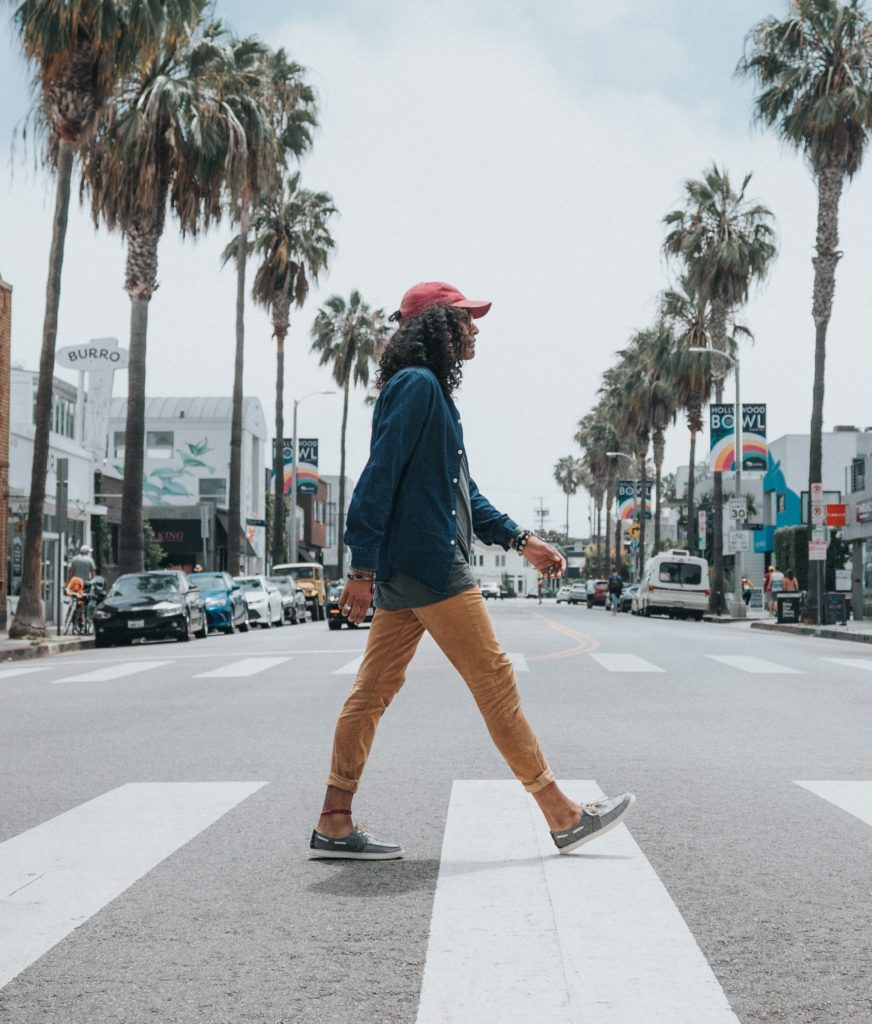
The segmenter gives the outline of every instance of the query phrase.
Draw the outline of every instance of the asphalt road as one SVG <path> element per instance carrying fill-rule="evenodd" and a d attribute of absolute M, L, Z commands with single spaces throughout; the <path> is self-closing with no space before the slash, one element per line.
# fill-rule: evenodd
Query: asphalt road
<path fill-rule="evenodd" d="M 355 810 L 378 834 L 404 842 L 407 859 L 388 863 L 308 862 L 307 840 L 320 807 L 335 718 L 351 682 L 368 630 L 329 632 L 321 622 L 236 636 L 90 652 L 0 667 L 0 1017 L 7 1024 L 141 1024 L 145 1021 L 238 1024 L 442 1024 L 472 1024 L 462 974 L 442 999 L 449 1009 L 418 1017 L 423 977 L 453 952 L 427 942 L 443 911 L 486 991 L 489 977 L 516 954 L 541 978 L 551 968 L 536 962 L 540 907 L 526 912 L 521 949 L 495 952 L 486 929 L 502 930 L 484 894 L 512 878 L 506 904 L 538 899 L 539 855 L 521 857 L 516 787 L 493 786 L 493 807 L 462 807 L 465 782 L 510 779 L 463 684 L 428 638 L 424 638 L 405 687 L 384 718 Z M 682 989 L 686 972 L 722 994 L 731 1009 L 707 1016 L 687 1005 L 688 1022 L 868 1024 L 872 1021 L 872 812 L 872 670 L 872 658 L 855 645 L 752 631 L 746 627 L 648 620 L 583 608 L 517 600 L 489 604 L 499 637 L 515 661 L 526 712 L 559 779 L 592 780 L 607 793 L 631 788 L 638 800 L 625 825 L 559 863 L 594 956 L 590 964 L 559 928 L 554 932 L 566 967 L 566 1009 L 540 1018 L 521 1010 L 523 992 L 505 1014 L 488 996 L 495 1020 L 677 1022 L 660 1011 L 646 969 Z M 466 889 L 466 916 L 451 918 L 452 876 L 442 863 L 446 822 L 455 812 L 475 848 L 481 888 Z M 646 942 L 646 935 L 671 914 L 701 954 L 695 966 L 677 951 L 665 969 L 654 964 L 668 939 Z M 850 810 L 798 783 L 811 779 L 853 794 Z M 572 991 L 571 969 L 589 985 L 590 1002 Z M 611 905 L 626 939 L 607 935 Z M 621 1010 L 624 982 L 640 987 Z"/>

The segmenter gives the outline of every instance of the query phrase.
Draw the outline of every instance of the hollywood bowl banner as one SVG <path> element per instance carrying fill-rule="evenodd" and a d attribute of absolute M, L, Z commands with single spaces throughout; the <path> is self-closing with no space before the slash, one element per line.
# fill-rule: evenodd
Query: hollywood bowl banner
<path fill-rule="evenodd" d="M 318 451 L 319 443 L 318 439 L 298 438 L 298 447 L 299 459 L 297 477 L 297 494 L 316 494 L 320 481 L 318 471 Z M 293 440 L 285 438 L 283 442 L 283 494 L 290 494 L 292 489 L 293 459 Z M 273 470 L 270 477 L 276 476 Z"/>
<path fill-rule="evenodd" d="M 642 481 L 624 480 L 619 480 L 617 494 L 617 514 L 619 519 L 632 520 L 634 512 L 634 507 L 642 509 Z M 644 506 L 646 518 L 651 518 L 652 514 L 651 507 L 652 481 L 646 481 L 646 490 Z M 634 503 L 634 485 L 635 484 L 636 499 Z"/>
<path fill-rule="evenodd" d="M 711 404 L 710 409 L 710 465 L 713 471 L 728 472 L 735 470 L 735 406 L 731 404 Z M 766 438 L 766 404 L 743 404 L 742 441 L 743 456 L 742 471 L 766 470 L 768 466 L 768 446 Z"/>

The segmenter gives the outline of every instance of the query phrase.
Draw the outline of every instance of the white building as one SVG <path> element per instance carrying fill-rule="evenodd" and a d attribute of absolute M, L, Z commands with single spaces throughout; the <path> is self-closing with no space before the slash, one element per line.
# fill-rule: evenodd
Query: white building
<path fill-rule="evenodd" d="M 198 562 L 208 568 L 226 568 L 235 574 L 240 568 L 226 566 L 227 514 L 232 406 L 231 398 L 147 398 L 145 406 L 145 456 L 143 480 L 143 511 L 172 562 L 188 569 Z M 237 527 L 243 534 L 240 544 L 244 572 L 263 572 L 265 564 L 265 495 L 267 475 L 266 448 L 268 435 L 263 409 L 258 398 L 248 397 L 243 400 L 241 463 L 241 519 Z M 123 477 L 127 399 L 114 399 L 110 408 L 108 456 L 104 474 L 119 481 Z"/>
<path fill-rule="evenodd" d="M 60 547 L 56 502 L 58 460 L 67 459 L 67 552 L 91 541 L 90 516 L 106 514 L 106 508 L 94 500 L 94 465 L 91 453 L 83 447 L 80 439 L 82 435 L 81 414 L 77 418 L 77 388 L 55 377 L 53 387 L 49 456 L 45 486 L 43 541 L 43 595 L 47 620 L 54 623 Z M 20 590 L 26 522 L 28 513 L 35 429 L 35 409 L 38 372 L 13 368 L 10 381 L 9 536 L 9 597 L 13 608 Z"/>

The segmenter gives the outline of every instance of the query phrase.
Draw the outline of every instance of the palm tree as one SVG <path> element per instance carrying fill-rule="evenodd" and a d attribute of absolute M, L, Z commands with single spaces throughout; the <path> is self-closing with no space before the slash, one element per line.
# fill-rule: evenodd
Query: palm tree
<path fill-rule="evenodd" d="M 232 526 L 228 536 L 227 563 L 234 573 L 240 565 L 240 532 L 234 524 L 241 523 L 241 470 L 243 395 L 245 287 L 250 223 L 253 207 L 262 200 L 270 201 L 282 188 L 281 170 L 290 155 L 298 159 L 311 145 L 311 129 L 317 124 L 315 93 L 304 81 L 304 68 L 289 60 L 283 48 L 273 53 L 261 47 L 255 54 L 246 46 L 235 55 L 243 74 L 250 69 L 252 56 L 256 63 L 254 80 L 232 97 L 234 109 L 245 127 L 248 144 L 242 164 L 228 182 L 232 205 L 239 228 L 232 255 L 236 262 L 237 293 L 236 302 L 234 375 L 232 406 L 228 500 L 228 521 Z M 273 536 L 280 539 L 282 535 L 284 503 L 277 489 Z M 277 460 L 282 456 L 282 434 L 277 434 Z M 224 262 L 230 259 L 225 249 Z"/>
<path fill-rule="evenodd" d="M 684 274 L 676 288 L 665 291 L 661 299 L 661 313 L 677 338 L 673 379 L 677 406 L 685 410 L 688 429 L 690 434 L 689 469 L 687 491 L 687 548 L 692 555 L 697 554 L 697 539 L 695 494 L 696 437 L 704 429 L 703 406 L 709 401 L 711 393 L 711 357 L 687 351 L 691 347 L 704 348 L 709 347 L 709 320 L 707 303 L 701 300 L 693 285 Z"/>
<path fill-rule="evenodd" d="M 390 330 L 383 309 L 372 310 L 362 299 L 359 291 L 353 290 L 347 303 L 339 294 L 331 296 L 317 314 L 311 330 L 312 350 L 319 353 L 321 366 L 331 362 L 334 380 L 343 390 L 343 411 L 341 431 L 341 448 L 337 542 L 338 546 L 338 570 L 340 575 L 344 573 L 346 431 L 351 381 L 367 388 L 369 381 L 370 367 L 382 350 Z"/>
<path fill-rule="evenodd" d="M 660 551 L 662 502 L 662 468 L 665 451 L 665 431 L 669 423 L 674 423 L 680 407 L 676 400 L 676 381 L 677 363 L 675 338 L 666 322 L 660 322 L 656 328 L 640 333 L 636 339 L 644 371 L 641 382 L 648 405 L 648 414 L 652 431 L 652 450 L 655 472 L 654 552 Z"/>
<path fill-rule="evenodd" d="M 595 533 L 597 570 L 601 570 L 603 566 L 601 515 L 603 501 L 607 494 L 610 499 L 609 485 L 613 472 L 612 460 L 606 453 L 613 448 L 614 435 L 606 407 L 601 404 L 579 421 L 575 439 L 583 451 L 582 462 L 582 484 L 592 497 L 596 511 Z M 606 564 L 610 558 L 611 505 L 607 504 L 606 513 L 607 521 L 605 559 Z"/>
<path fill-rule="evenodd" d="M 671 212 L 663 219 L 668 229 L 664 244 L 664 251 L 683 260 L 688 279 L 710 311 L 710 336 L 714 353 L 727 351 L 728 323 L 736 308 L 747 301 L 751 284 L 764 279 L 776 252 L 771 212 L 763 205 L 746 199 L 746 191 L 752 175 L 746 175 L 738 191 L 734 191 L 727 172 L 712 166 L 701 179 L 690 179 L 685 182 L 685 203 L 683 208 Z M 725 586 L 724 578 L 722 520 L 723 494 L 722 473 L 714 472 L 714 585 L 712 589 L 712 609 L 718 613 L 723 609 Z M 726 360 L 716 355 L 712 362 L 712 380 L 717 403 L 722 402 L 723 383 L 726 375 Z"/>
<path fill-rule="evenodd" d="M 569 455 L 558 460 L 554 467 L 554 478 L 563 491 L 566 497 L 566 526 L 565 539 L 568 546 L 569 541 L 569 498 L 577 492 L 583 467 L 582 459 Z"/>
<path fill-rule="evenodd" d="M 254 211 L 252 224 L 253 240 L 246 245 L 261 256 L 252 287 L 253 300 L 270 311 L 277 352 L 276 397 L 276 449 L 273 456 L 274 482 L 274 509 L 271 557 L 274 565 L 282 560 L 284 540 L 284 484 L 283 443 L 284 345 L 289 330 L 291 304 L 301 308 L 308 294 L 310 280 L 317 280 L 318 274 L 326 268 L 333 242 L 329 232 L 329 220 L 337 212 L 328 193 L 316 193 L 299 188 L 300 174 L 295 173 L 270 193 L 263 195 Z M 238 256 L 241 233 L 228 244 L 224 254 L 225 260 Z M 241 369 L 242 347 L 237 343 L 238 377 L 241 409 Z"/>
<path fill-rule="evenodd" d="M 197 234 L 221 215 L 223 186 L 248 151 L 245 131 L 227 95 L 246 88 L 242 76 L 230 85 L 227 78 L 234 71 L 235 56 L 220 24 L 205 20 L 211 5 L 208 0 L 190 0 L 197 19 L 191 31 L 177 32 L 166 25 L 157 47 L 129 70 L 98 122 L 97 137 L 83 164 L 84 186 L 90 193 L 95 222 L 103 219 L 110 228 L 120 228 L 127 243 L 125 286 L 131 301 L 131 330 L 119 571 L 142 571 L 143 561 L 142 496 L 146 351 L 149 302 L 157 285 L 158 244 L 165 228 L 167 204 L 175 215 L 183 234 Z M 250 65 L 257 47 L 249 47 Z"/>
<path fill-rule="evenodd" d="M 113 88 L 120 70 L 140 48 L 148 45 L 154 24 L 135 17 L 140 11 L 141 3 L 104 2 L 98 5 L 87 0 L 28 0 L 17 5 L 13 16 L 24 54 L 34 67 L 34 87 L 39 101 L 33 117 L 45 143 L 44 160 L 56 174 L 57 182 L 36 401 L 34 446 L 20 598 L 9 631 L 10 637 L 45 634 L 45 621 L 41 595 L 42 535 L 58 315 L 72 172 L 75 158 L 90 137 L 96 117 Z M 161 15 L 170 20 L 180 17 L 181 4 L 167 4 Z"/>
<path fill-rule="evenodd" d="M 827 330 L 832 311 L 836 268 L 840 256 L 838 231 L 839 203 L 846 179 L 850 180 L 860 169 L 872 128 L 872 25 L 859 0 L 791 0 L 789 16 L 780 21 L 772 16 L 758 23 L 748 37 L 745 53 L 738 70 L 756 80 L 760 90 L 754 105 L 757 120 L 774 129 L 781 138 L 804 154 L 816 183 L 818 198 L 812 313 L 815 325 L 815 357 L 812 412 L 810 426 L 809 485 L 822 481 L 822 434 Z M 817 574 L 812 575 L 809 598 L 809 615 L 815 618 L 819 599 Z"/>

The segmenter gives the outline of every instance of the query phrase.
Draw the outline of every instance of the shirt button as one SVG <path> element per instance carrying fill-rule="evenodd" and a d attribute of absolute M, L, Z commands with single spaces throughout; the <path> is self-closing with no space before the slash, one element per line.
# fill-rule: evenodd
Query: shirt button
<path fill-rule="evenodd" d="M 458 479 L 456 478 L 452 478 L 452 482 L 456 484 L 458 481 Z"/>
<path fill-rule="evenodd" d="M 456 511 L 452 510 L 451 514 L 454 516 L 456 515 Z"/>
<path fill-rule="evenodd" d="M 458 449 L 458 454 L 460 455 L 464 454 L 463 453 L 462 449 Z"/>
<path fill-rule="evenodd" d="M 453 540 L 451 541 L 450 542 L 451 546 L 453 546 L 455 545 L 455 541 Z"/>

